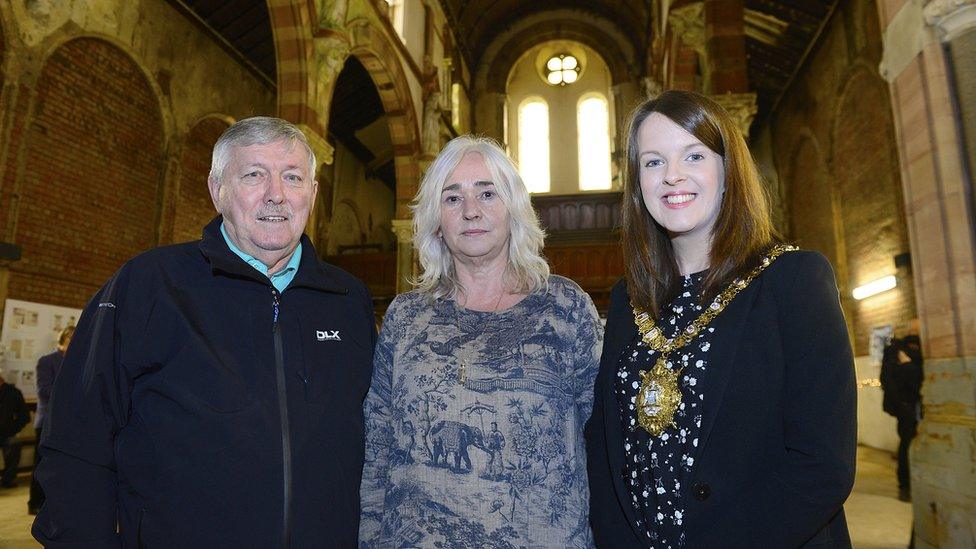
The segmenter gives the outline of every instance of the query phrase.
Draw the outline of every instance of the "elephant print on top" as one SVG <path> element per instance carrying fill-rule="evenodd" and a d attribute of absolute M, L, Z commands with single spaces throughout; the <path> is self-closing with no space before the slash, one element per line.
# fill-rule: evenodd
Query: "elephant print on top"
<path fill-rule="evenodd" d="M 588 520 L 588 493 L 582 428 L 591 411 L 593 384 L 602 347 L 602 327 L 589 296 L 568 279 L 552 275 L 547 291 L 530 295 L 510 309 L 495 313 L 461 309 L 451 300 L 430 300 L 415 291 L 396 297 L 387 313 L 375 354 L 373 382 L 365 405 L 367 444 L 362 486 L 361 548 L 464 547 L 476 548 L 593 547 Z"/>

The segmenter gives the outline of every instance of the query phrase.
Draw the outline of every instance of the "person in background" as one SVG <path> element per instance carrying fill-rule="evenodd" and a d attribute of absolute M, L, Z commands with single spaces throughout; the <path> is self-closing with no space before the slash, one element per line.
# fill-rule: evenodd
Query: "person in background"
<path fill-rule="evenodd" d="M 4 463 L 4 467 L 0 475 L 0 485 L 4 488 L 12 488 L 16 486 L 16 478 L 20 462 L 22 443 L 16 436 L 30 421 L 30 414 L 21 391 L 14 385 L 5 380 L 2 369 L 0 371 L 0 442 Z"/>
<path fill-rule="evenodd" d="M 920 339 L 918 335 L 908 335 L 902 338 L 894 338 L 884 350 L 880 380 L 882 385 L 884 411 L 896 418 L 899 443 L 897 454 L 897 475 L 899 487 L 899 499 L 906 502 L 911 500 L 911 485 L 909 459 L 909 447 L 916 435 L 918 423 L 921 418 L 921 391 L 924 375 Z"/>
<path fill-rule="evenodd" d="M 37 396 L 38 400 L 34 423 L 35 434 L 38 442 L 34 454 L 34 470 L 35 472 L 40 461 L 40 441 L 44 428 L 50 399 L 54 384 L 60 370 L 63 358 L 75 330 L 75 326 L 68 326 L 59 333 L 57 347 L 55 351 L 39 358 L 36 367 Z M 28 513 L 35 516 L 44 502 L 44 493 L 36 477 L 32 474 L 28 504 Z"/>

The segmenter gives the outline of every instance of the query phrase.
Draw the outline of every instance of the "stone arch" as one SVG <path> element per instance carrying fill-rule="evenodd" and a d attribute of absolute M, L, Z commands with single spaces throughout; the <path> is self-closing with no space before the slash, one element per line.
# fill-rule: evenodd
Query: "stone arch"
<path fill-rule="evenodd" d="M 105 39 L 89 36 L 72 38 L 60 44 L 46 57 L 36 82 L 34 111 L 26 127 L 26 137 L 15 184 L 18 197 L 13 234 L 23 249 L 23 258 L 12 268 L 9 297 L 79 307 L 129 258 L 157 244 L 160 188 L 165 168 L 166 123 L 155 88 L 141 66 L 123 49 Z"/>
<path fill-rule="evenodd" d="M 313 103 L 315 70 L 314 45 L 312 31 L 315 26 L 309 0 L 267 0 L 268 9 L 276 52 L 278 116 L 297 124 L 304 124 L 321 137 L 326 133 L 324 122 Z"/>
<path fill-rule="evenodd" d="M 173 194 L 175 199 L 172 228 L 169 242 L 181 242 L 195 240 L 201 237 L 201 228 L 213 218 L 216 214 L 207 185 L 213 147 L 220 135 L 235 121 L 231 118 L 223 115 L 213 114 L 201 118 L 187 131 L 181 142 L 179 157 L 179 177 Z"/>
<path fill-rule="evenodd" d="M 505 93 L 505 86 L 509 74 L 524 52 L 539 44 L 555 40 L 565 40 L 578 42 L 596 51 L 602 58 L 610 70 L 612 84 L 616 85 L 633 80 L 630 67 L 627 60 L 631 57 L 619 43 L 615 36 L 590 22 L 580 21 L 569 17 L 559 19 L 556 25 L 552 20 L 543 21 L 521 28 L 514 34 L 491 44 L 486 50 L 485 58 L 487 62 L 476 77 L 479 87 L 490 93 Z"/>
<path fill-rule="evenodd" d="M 829 259 L 832 265 L 838 265 L 839 253 L 833 194 L 830 177 L 825 158 L 815 137 L 807 133 L 796 144 L 790 157 L 788 204 L 790 213 L 789 224 L 792 239 L 801 247 L 821 252 Z"/>
<path fill-rule="evenodd" d="M 831 176 L 835 182 L 847 269 L 847 284 L 852 287 L 886 275 L 896 274 L 893 257 L 909 249 L 893 121 L 887 85 L 873 68 L 861 63 L 853 66 L 840 87 L 834 113 L 830 154 Z M 900 279 L 896 289 L 871 299 L 854 302 L 852 323 L 856 352 L 866 354 L 871 327 L 907 321 L 916 315 L 913 285 L 910 279 Z"/>
<path fill-rule="evenodd" d="M 418 154 L 420 150 L 420 137 L 416 111 L 408 83 L 396 50 L 385 35 L 378 31 L 368 20 L 360 19 L 349 23 L 348 27 L 351 45 L 350 53 L 358 59 L 366 69 L 376 87 L 389 123 L 389 129 L 394 152 L 394 167 L 396 175 L 396 218 L 405 219 L 410 218 L 409 204 L 418 189 L 419 181 Z"/>

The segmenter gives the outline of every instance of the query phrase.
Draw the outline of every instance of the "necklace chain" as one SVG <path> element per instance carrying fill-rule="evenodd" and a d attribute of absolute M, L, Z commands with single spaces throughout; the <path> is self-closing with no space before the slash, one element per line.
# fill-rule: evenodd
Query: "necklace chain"
<path fill-rule="evenodd" d="M 466 380 L 467 360 L 465 357 L 467 348 L 467 343 L 460 343 L 460 354 L 458 370 L 458 376 L 460 384 L 464 384 Z M 455 316 L 455 321 L 459 334 L 463 333 L 461 329 L 460 320 L 460 309 L 463 308 L 459 301 L 455 300 L 454 312 Z M 496 314 L 502 298 L 505 292 L 503 288 L 500 292 L 491 313 Z M 476 340 L 486 333 L 489 322 L 483 322 L 481 329 L 472 341 Z M 465 296 L 465 305 L 467 302 L 467 296 Z"/>
<path fill-rule="evenodd" d="M 733 280 L 723 291 L 718 294 L 709 306 L 678 335 L 668 340 L 649 313 L 632 304 L 636 324 L 643 341 L 659 354 L 652 369 L 640 371 L 641 381 L 638 390 L 638 424 L 653 436 L 659 436 L 669 427 L 675 426 L 674 416 L 681 404 L 681 394 L 678 382 L 681 369 L 673 370 L 667 365 L 667 357 L 674 351 L 688 344 L 716 317 L 721 313 L 740 291 L 744 289 L 782 253 L 799 249 L 791 245 L 781 244 L 773 247 L 755 268 L 743 278 Z"/>
<path fill-rule="evenodd" d="M 636 306 L 632 306 L 636 324 L 644 342 L 648 344 L 652 349 L 666 355 L 686 345 L 700 333 L 713 319 L 719 315 L 741 290 L 745 289 L 756 277 L 778 257 L 786 252 L 798 250 L 797 246 L 781 244 L 772 248 L 757 266 L 743 278 L 733 280 L 723 291 L 719 293 L 705 311 L 693 321 L 676 337 L 669 339 L 664 335 L 663 330 L 656 325 L 654 320 L 649 313 Z"/>

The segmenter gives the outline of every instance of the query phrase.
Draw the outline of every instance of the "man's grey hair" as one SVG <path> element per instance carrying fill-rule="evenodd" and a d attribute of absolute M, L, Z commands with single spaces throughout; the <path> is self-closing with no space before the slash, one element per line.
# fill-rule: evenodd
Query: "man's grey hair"
<path fill-rule="evenodd" d="M 231 150 L 236 147 L 246 147 L 254 145 L 262 145 L 286 141 L 292 144 L 300 143 L 306 151 L 309 159 L 308 176 L 314 180 L 316 173 L 316 160 L 315 155 L 304 133 L 296 126 L 280 118 L 259 116 L 243 119 L 230 126 L 220 137 L 215 144 L 212 155 L 212 162 L 209 177 L 217 181 L 221 181 L 224 170 L 229 162 Z"/>
<path fill-rule="evenodd" d="M 412 205 L 414 230 L 414 246 L 417 251 L 422 271 L 414 282 L 418 290 L 434 298 L 447 297 L 451 298 L 464 289 L 457 278 L 452 255 L 439 234 L 441 222 L 441 195 L 444 184 L 467 153 L 479 153 L 484 160 L 499 197 L 508 210 L 510 218 L 510 237 L 508 253 L 509 272 L 520 292 L 530 293 L 547 290 L 550 271 L 548 263 L 541 254 L 545 234 L 533 209 L 528 191 L 513 162 L 493 139 L 465 135 L 453 139 L 445 146 L 428 168 Z"/>

